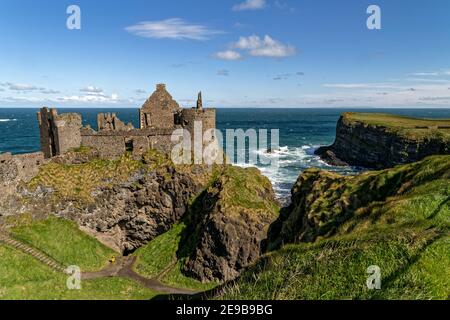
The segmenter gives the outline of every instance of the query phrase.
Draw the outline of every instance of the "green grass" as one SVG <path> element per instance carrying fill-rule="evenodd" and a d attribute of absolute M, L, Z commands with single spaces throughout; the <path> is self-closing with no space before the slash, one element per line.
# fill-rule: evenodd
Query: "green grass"
<path fill-rule="evenodd" d="M 106 278 L 91 280 L 85 280 L 81 282 L 81 290 L 69 290 L 66 285 L 67 276 L 63 274 L 55 272 L 31 257 L 23 253 L 0 244 L 0 300 L 57 300 L 61 299 L 68 300 L 107 300 L 150 299 L 157 294 L 151 290 L 143 287 L 139 284 L 130 280 L 122 278 Z"/>
<path fill-rule="evenodd" d="M 11 231 L 13 238 L 21 241 L 43 252 L 65 266 L 73 265 L 77 265 L 84 271 L 95 271 L 100 269 L 107 265 L 109 259 L 113 256 L 118 254 L 113 251 L 80 230 L 75 222 L 51 216 L 45 220 L 37 221 L 13 228 Z"/>
<path fill-rule="evenodd" d="M 89 155 L 93 153 L 93 149 L 92 148 L 87 146 L 82 145 L 79 147 L 70 149 L 68 152 L 69 153 L 76 153 L 84 155 Z"/>
<path fill-rule="evenodd" d="M 76 164 L 65 164 L 57 162 L 51 162 L 42 166 L 37 174 L 27 185 L 28 189 L 35 190 L 39 185 L 53 190 L 54 201 L 68 200 L 83 204 L 89 204 L 95 201 L 92 192 L 101 187 L 110 187 L 116 184 L 125 182 L 129 179 L 131 174 L 139 170 L 151 171 L 156 170 L 165 171 L 169 168 L 173 168 L 173 164 L 169 158 L 155 150 L 150 150 L 143 154 L 141 159 L 134 159 L 130 153 L 126 153 L 116 160 L 110 160 L 98 158 L 94 158 L 84 163 Z M 88 154 L 92 151 L 86 147 L 81 147 L 70 152 L 84 154 Z M 166 176 L 170 179 L 170 174 Z"/>
<path fill-rule="evenodd" d="M 312 245 L 306 244 L 288 245 L 276 252 L 269 254 L 246 272 L 236 283 L 227 285 L 223 299 L 270 299 L 285 300 L 308 299 L 447 299 L 450 293 L 449 237 L 436 237 L 435 233 L 409 230 L 390 234 L 380 234 L 376 236 L 357 239 L 337 239 Z M 368 275 L 367 268 L 375 264 L 381 268 L 381 290 L 369 290 L 366 285 Z"/>
<path fill-rule="evenodd" d="M 319 231 L 313 243 L 288 244 L 280 249 L 267 254 L 255 265 L 246 270 L 236 282 L 228 284 L 221 299 L 449 299 L 450 292 L 450 156 L 433 156 L 419 162 L 381 171 L 369 172 L 353 177 L 347 177 L 311 170 L 303 177 L 312 176 L 312 181 L 307 180 L 297 186 L 297 191 L 304 187 L 303 193 L 308 200 L 307 211 L 297 210 L 295 220 L 286 219 L 287 223 L 296 224 L 303 222 L 301 212 L 308 218 L 310 226 L 316 224 Z M 382 290 L 369 290 L 366 285 L 367 276 L 366 271 L 370 265 L 380 266 L 382 274 Z M 295 228 L 288 229 L 285 234 L 289 235 Z M 313 187 L 309 189 L 310 182 Z"/>
<path fill-rule="evenodd" d="M 180 238 L 185 226 L 183 223 L 178 223 L 165 233 L 157 237 L 146 245 L 136 250 L 133 254 L 137 257 L 137 261 L 135 265 L 135 271 L 146 277 L 151 278 L 158 276 L 162 272 L 169 266 L 175 262 L 177 258 L 176 253 L 178 249 Z"/>
<path fill-rule="evenodd" d="M 160 280 L 164 283 L 172 286 L 196 290 L 207 290 L 216 286 L 216 283 L 202 283 L 196 279 L 190 278 L 184 275 L 181 270 L 182 266 L 185 262 L 184 258 L 177 260 L 177 253 L 179 249 L 181 237 L 186 227 L 184 223 L 180 222 L 172 227 L 170 230 L 154 239 L 146 245 L 140 248 L 132 254 L 138 258 L 134 268 L 136 272 L 146 277 L 151 278 L 162 275 Z"/>
<path fill-rule="evenodd" d="M 251 209 L 261 209 L 271 215 L 276 215 L 279 209 L 277 204 L 265 197 L 272 188 L 270 181 L 266 177 L 262 175 L 258 169 L 254 168 L 248 168 L 244 169 L 239 167 L 231 166 L 227 166 L 220 176 L 217 178 L 216 183 L 220 184 L 221 188 L 221 201 L 224 206 L 229 207 L 233 206 Z"/>
<path fill-rule="evenodd" d="M 390 131 L 394 131 L 400 134 L 417 139 L 434 136 L 440 137 L 448 141 L 450 138 L 450 119 L 423 119 L 391 114 L 371 113 L 360 113 L 348 112 L 344 114 L 344 121 L 351 122 L 358 122 L 371 125 L 383 127 Z M 437 128 L 439 127 L 447 127 L 445 128 Z"/>
<path fill-rule="evenodd" d="M 130 174 L 144 167 L 144 165 L 141 161 L 135 160 L 129 154 L 125 154 L 117 160 L 106 160 L 97 158 L 85 163 L 79 164 L 63 164 L 51 162 L 41 167 L 37 176 L 28 183 L 28 187 L 33 190 L 40 186 L 44 186 L 53 190 L 57 201 L 66 200 L 78 201 L 84 203 L 90 203 L 96 200 L 92 196 L 92 192 L 97 188 L 110 186 L 115 183 L 125 182 L 129 178 Z"/>

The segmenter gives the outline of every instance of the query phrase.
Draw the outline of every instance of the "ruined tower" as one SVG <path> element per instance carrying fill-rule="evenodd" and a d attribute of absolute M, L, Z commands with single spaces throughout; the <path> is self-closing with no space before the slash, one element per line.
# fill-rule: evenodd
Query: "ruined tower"
<path fill-rule="evenodd" d="M 37 114 L 40 131 L 40 136 L 41 150 L 44 154 L 46 158 L 48 158 L 65 153 L 71 149 L 74 148 L 80 147 L 81 143 L 81 134 L 82 120 L 80 115 L 75 113 L 67 113 L 59 115 L 55 109 L 49 109 L 45 107 L 40 110 Z"/>
<path fill-rule="evenodd" d="M 102 113 L 97 116 L 98 131 L 96 131 L 89 126 L 82 127 L 81 114 L 71 113 L 59 115 L 55 109 L 42 108 L 38 113 L 41 141 L 41 149 L 47 159 L 65 153 L 71 149 L 76 148 L 82 145 L 96 150 L 101 157 L 110 158 L 116 158 L 129 151 L 133 156 L 140 156 L 149 149 L 154 149 L 169 154 L 173 146 L 172 136 L 175 129 L 186 129 L 192 138 L 192 145 L 208 145 L 215 140 L 215 131 L 209 129 L 215 129 L 216 117 L 216 109 L 203 108 L 202 93 L 199 91 L 196 108 L 182 109 L 167 91 L 165 84 L 158 84 L 155 91 L 147 100 L 139 111 L 140 123 L 140 129 L 135 129 L 132 124 L 126 124 L 119 119 L 115 113 Z M 207 131 L 212 133 L 204 137 Z"/>
<path fill-rule="evenodd" d="M 181 109 L 179 105 L 166 90 L 165 84 L 158 84 L 156 87 L 156 91 L 152 94 L 140 109 L 140 129 L 151 128 L 173 128 L 179 122 L 178 117 Z"/>
<path fill-rule="evenodd" d="M 201 90 L 198 94 L 197 105 L 197 109 L 200 109 L 200 111 L 203 107 L 202 97 L 202 93 Z"/>

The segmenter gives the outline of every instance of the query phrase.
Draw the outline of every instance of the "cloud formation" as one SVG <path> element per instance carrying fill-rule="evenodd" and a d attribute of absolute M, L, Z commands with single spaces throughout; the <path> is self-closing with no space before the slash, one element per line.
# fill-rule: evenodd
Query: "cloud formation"
<path fill-rule="evenodd" d="M 46 94 L 60 94 L 61 92 L 57 90 L 49 89 L 45 89 L 41 91 L 41 93 Z"/>
<path fill-rule="evenodd" d="M 166 20 L 156 21 L 148 21 L 140 22 L 134 25 L 125 28 L 126 31 L 137 36 L 148 38 L 162 39 L 183 40 L 208 40 L 214 36 L 223 33 L 222 31 L 211 29 L 206 26 L 198 24 L 191 24 L 180 18 L 171 18 Z"/>
<path fill-rule="evenodd" d="M 99 94 L 103 93 L 103 89 L 101 88 L 90 85 L 80 89 L 80 92 L 82 92 L 90 94 Z"/>
<path fill-rule="evenodd" d="M 242 59 L 242 55 L 238 52 L 233 50 L 224 50 L 226 51 L 221 51 L 214 54 L 213 56 L 218 59 L 224 60 L 228 60 L 230 61 L 234 60 L 238 60 Z"/>
<path fill-rule="evenodd" d="M 291 56 L 296 54 L 296 48 L 292 46 L 283 44 L 279 41 L 274 39 L 268 35 L 266 35 L 262 38 L 255 35 L 247 37 L 240 37 L 238 41 L 232 45 L 233 48 L 242 50 L 247 51 L 249 55 L 257 57 L 282 58 Z"/>
<path fill-rule="evenodd" d="M 237 11 L 256 10 L 260 10 L 265 8 L 266 6 L 267 5 L 265 0 L 245 0 L 244 2 L 234 5 L 232 8 L 233 11 Z"/>
<path fill-rule="evenodd" d="M 18 84 L 7 82 L 6 85 L 8 86 L 9 90 L 16 91 L 30 91 L 45 90 L 45 88 L 39 87 L 33 85 L 27 84 Z"/>

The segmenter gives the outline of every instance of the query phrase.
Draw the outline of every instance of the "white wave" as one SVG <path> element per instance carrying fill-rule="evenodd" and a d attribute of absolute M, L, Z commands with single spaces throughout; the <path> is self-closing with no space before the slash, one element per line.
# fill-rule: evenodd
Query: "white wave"
<path fill-rule="evenodd" d="M 314 153 L 319 146 L 306 144 L 294 147 L 283 146 L 273 150 L 253 150 L 253 153 L 258 154 L 259 159 L 259 163 L 236 163 L 235 165 L 246 168 L 251 167 L 255 167 L 259 169 L 261 173 L 269 179 L 273 186 L 275 193 L 280 199 L 289 197 L 291 187 L 295 182 L 303 169 L 301 168 L 317 167 L 340 172 L 346 171 L 341 168 L 339 169 L 331 166 L 322 160 Z M 347 170 L 352 172 L 352 167 Z"/>
<path fill-rule="evenodd" d="M 0 119 L 0 122 L 4 122 L 17 121 L 17 119 Z"/>

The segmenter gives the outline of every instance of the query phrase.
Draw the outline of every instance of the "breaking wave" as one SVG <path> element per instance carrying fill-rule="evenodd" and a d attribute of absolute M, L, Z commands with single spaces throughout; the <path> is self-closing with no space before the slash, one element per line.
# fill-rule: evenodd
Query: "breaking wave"
<path fill-rule="evenodd" d="M 272 183 L 275 192 L 277 196 L 283 204 L 287 204 L 289 201 L 291 189 L 300 174 L 305 170 L 312 167 L 334 171 L 344 174 L 350 174 L 355 172 L 355 169 L 350 167 L 334 167 L 327 164 L 314 154 L 315 150 L 320 146 L 315 146 L 307 144 L 299 147 L 282 146 L 275 150 L 264 151 L 260 150 L 254 152 L 259 156 L 257 164 L 247 163 L 236 163 L 236 165 L 243 167 L 257 167 Z"/>
<path fill-rule="evenodd" d="M 0 122 L 4 122 L 17 121 L 17 119 L 0 119 Z"/>

